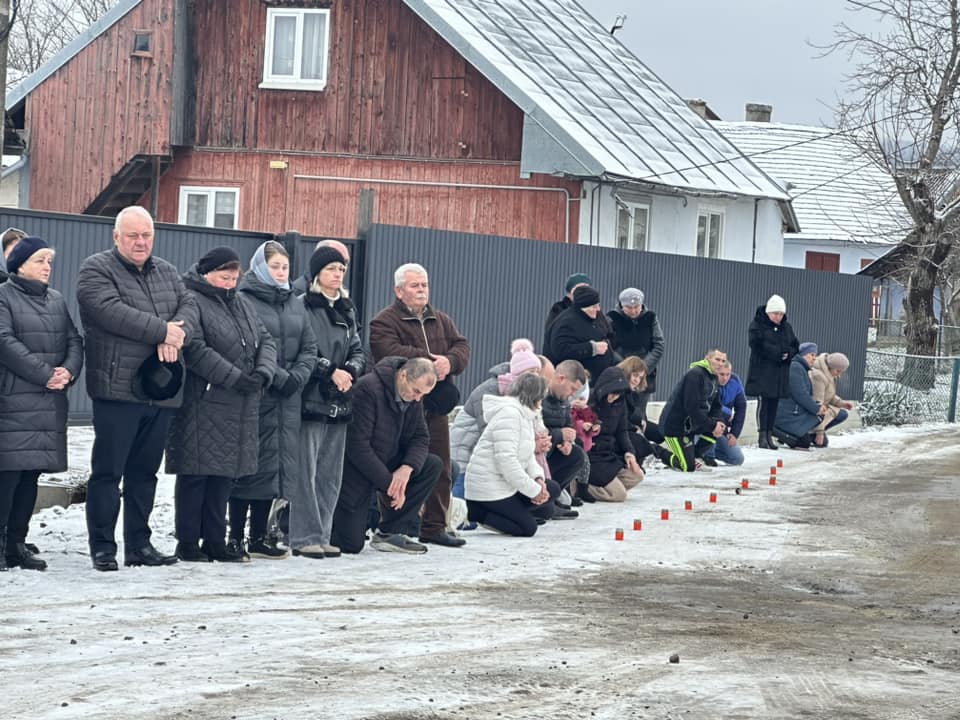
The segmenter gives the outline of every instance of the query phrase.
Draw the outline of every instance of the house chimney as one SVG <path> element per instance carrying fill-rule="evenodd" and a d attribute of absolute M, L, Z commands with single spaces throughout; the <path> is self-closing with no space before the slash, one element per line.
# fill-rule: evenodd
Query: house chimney
<path fill-rule="evenodd" d="M 748 122 L 761 122 L 770 123 L 772 114 L 772 106 L 767 104 L 747 103 L 745 106 L 745 120 Z"/>
<path fill-rule="evenodd" d="M 706 119 L 707 111 L 707 104 L 705 100 L 701 99 L 687 99 L 688 106 L 702 118 Z"/>

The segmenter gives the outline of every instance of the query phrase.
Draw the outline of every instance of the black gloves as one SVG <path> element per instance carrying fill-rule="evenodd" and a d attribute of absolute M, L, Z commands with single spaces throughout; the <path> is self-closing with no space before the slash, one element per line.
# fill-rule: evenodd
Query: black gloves
<path fill-rule="evenodd" d="M 291 374 L 279 389 L 279 393 L 284 397 L 289 397 L 295 394 L 300 388 L 296 377 Z"/>
<path fill-rule="evenodd" d="M 257 392 L 261 389 L 263 384 L 261 375 L 254 373 L 248 373 L 240 376 L 233 386 L 234 389 L 245 395 Z"/>

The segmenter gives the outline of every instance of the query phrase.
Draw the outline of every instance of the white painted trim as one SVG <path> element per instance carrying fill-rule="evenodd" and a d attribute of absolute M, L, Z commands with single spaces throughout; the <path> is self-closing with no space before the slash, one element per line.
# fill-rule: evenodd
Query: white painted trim
<path fill-rule="evenodd" d="M 205 227 L 214 227 L 215 203 L 215 194 L 221 192 L 234 194 L 235 200 L 233 223 L 232 229 L 238 229 L 238 224 L 240 208 L 240 187 L 208 186 L 191 186 L 183 185 L 179 188 L 178 211 L 178 224 L 187 224 L 187 195 L 207 195 L 208 199 L 206 220 Z"/>
<path fill-rule="evenodd" d="M 304 91 L 324 91 L 327 82 L 330 51 L 330 36 L 331 14 L 329 9 L 312 8 L 308 9 L 294 9 L 281 7 L 267 9 L 264 50 L 263 79 L 259 87 L 265 89 L 284 89 Z M 324 53 L 321 78 L 304 80 L 299 77 L 303 54 L 303 19 L 308 14 L 324 16 Z M 273 75 L 271 64 L 273 53 L 275 20 L 280 17 L 293 17 L 296 21 L 294 41 L 293 75 Z"/>

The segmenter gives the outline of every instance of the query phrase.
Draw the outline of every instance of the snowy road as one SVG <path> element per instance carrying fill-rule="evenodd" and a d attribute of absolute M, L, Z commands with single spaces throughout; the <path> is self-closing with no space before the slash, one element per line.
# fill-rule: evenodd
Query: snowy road
<path fill-rule="evenodd" d="M 785 463 L 775 488 L 766 483 L 777 453 L 748 450 L 748 465 L 687 477 L 664 470 L 652 472 L 624 506 L 587 506 L 578 521 L 549 523 L 531 540 L 510 539 L 482 530 L 468 534 L 464 550 L 434 548 L 422 558 L 366 552 L 336 560 L 256 561 L 248 565 L 188 565 L 97 574 L 88 567 L 82 507 L 45 511 L 34 519 L 33 536 L 51 567 L 47 573 L 9 572 L 0 577 L 0 676 L 4 688 L 0 718 L 375 718 L 379 720 L 444 720 L 456 718 L 657 718 L 712 719 L 841 718 L 955 720 L 960 716 L 960 531 L 960 429 L 940 426 L 838 436 L 827 452 L 779 452 Z M 163 479 L 154 516 L 155 542 L 172 550 L 172 478 Z M 71 428 L 77 468 L 81 470 L 90 432 Z M 752 486 L 738 496 L 734 490 L 745 476 Z M 625 541 L 614 541 L 615 527 L 625 528 Z M 670 509 L 670 521 L 660 521 L 660 508 Z"/>

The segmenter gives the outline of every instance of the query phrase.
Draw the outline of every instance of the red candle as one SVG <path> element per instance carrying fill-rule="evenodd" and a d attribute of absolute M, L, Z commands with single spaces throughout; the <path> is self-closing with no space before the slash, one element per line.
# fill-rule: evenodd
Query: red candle
<path fill-rule="evenodd" d="M 769 485 L 774 486 L 777 484 L 776 476 L 774 475 L 770 475 L 769 481 Z"/>
<path fill-rule="evenodd" d="M 779 468 L 783 468 L 783 462 L 782 458 L 778 458 L 777 463 L 777 467 Z"/>
<path fill-rule="evenodd" d="M 777 466 L 771 466 L 770 468 L 770 472 L 771 476 L 775 476 L 777 471 Z"/>
<path fill-rule="evenodd" d="M 665 508 L 661 510 L 661 520 L 668 520 L 669 518 L 669 510 Z"/>
<path fill-rule="evenodd" d="M 716 503 L 717 501 L 717 494 L 715 493 L 710 493 L 709 498 L 709 502 L 712 503 Z"/>
<path fill-rule="evenodd" d="M 686 500 L 684 506 L 685 510 L 688 511 L 692 510 L 693 504 L 692 506 L 692 501 L 688 500 Z"/>
<path fill-rule="evenodd" d="M 634 519 L 633 524 L 633 528 L 636 532 L 642 530 L 642 521 L 639 519 Z"/>
<path fill-rule="evenodd" d="M 624 538 L 624 532 L 622 528 L 617 528 L 615 531 L 615 540 L 618 541 L 622 541 Z"/>
<path fill-rule="evenodd" d="M 749 480 L 745 478 L 741 480 L 741 488 L 745 489 L 749 487 Z"/>

